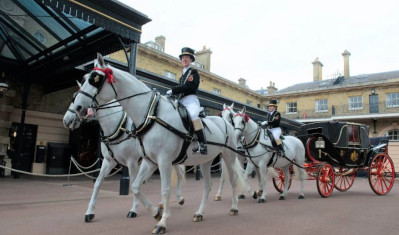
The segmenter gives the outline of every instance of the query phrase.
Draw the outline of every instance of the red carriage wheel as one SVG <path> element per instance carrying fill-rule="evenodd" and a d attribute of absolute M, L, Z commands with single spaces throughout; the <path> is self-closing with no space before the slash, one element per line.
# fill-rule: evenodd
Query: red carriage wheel
<path fill-rule="evenodd" d="M 285 176 L 283 170 L 279 168 L 275 168 L 275 169 L 279 176 L 277 177 L 273 177 L 273 184 L 276 190 L 281 193 L 283 192 L 284 186 Z M 291 185 L 292 181 L 292 177 L 290 177 L 288 188 L 289 189 Z"/>
<path fill-rule="evenodd" d="M 335 182 L 334 187 L 338 190 L 342 192 L 344 192 L 351 188 L 354 182 L 355 177 L 356 175 L 356 171 L 353 169 L 349 169 L 340 167 L 339 169 L 335 171 L 336 175 L 335 176 Z"/>
<path fill-rule="evenodd" d="M 388 193 L 392 189 L 395 179 L 395 174 L 394 165 L 390 157 L 384 153 L 381 153 L 374 156 L 369 167 L 369 183 L 372 189 L 376 194 L 380 195 L 384 195 Z"/>
<path fill-rule="evenodd" d="M 333 168 L 330 164 L 326 163 L 322 164 L 318 171 L 317 178 L 316 177 L 317 183 L 317 188 L 320 195 L 325 198 L 330 196 L 334 188 L 334 184 L 335 176 Z"/>

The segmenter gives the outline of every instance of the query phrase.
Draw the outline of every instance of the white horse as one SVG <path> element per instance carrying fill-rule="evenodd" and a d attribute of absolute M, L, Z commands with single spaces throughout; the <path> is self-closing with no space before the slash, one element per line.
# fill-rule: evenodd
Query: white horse
<path fill-rule="evenodd" d="M 298 199 L 304 199 L 304 182 L 306 178 L 305 175 L 306 171 L 302 167 L 305 160 L 305 150 L 302 142 L 298 138 L 291 136 L 285 136 L 283 142 L 284 144 L 285 156 L 278 156 L 277 152 L 273 146 L 271 140 L 264 129 L 263 129 L 255 122 L 246 115 L 246 110 L 244 106 L 241 112 L 237 113 L 234 118 L 234 125 L 237 138 L 245 137 L 247 144 L 244 146 L 249 154 L 252 158 L 253 163 L 258 165 L 260 174 L 261 182 L 264 190 L 258 202 L 261 203 L 266 203 L 266 182 L 265 178 L 267 173 L 267 165 L 271 159 L 271 166 L 282 169 L 285 176 L 284 189 L 280 196 L 280 200 L 285 200 L 288 191 L 290 175 L 289 168 L 292 163 L 301 167 L 302 168 L 294 167 L 294 168 L 299 170 L 299 176 L 301 183 L 301 187 Z"/>
<path fill-rule="evenodd" d="M 95 117 L 98 121 L 102 131 L 101 153 L 104 158 L 102 164 L 100 172 L 96 180 L 91 198 L 85 216 L 85 222 L 91 222 L 95 216 L 94 211 L 100 187 L 105 177 L 108 176 L 112 169 L 119 163 L 128 167 L 131 183 L 136 178 L 139 168 L 139 164 L 140 154 L 136 146 L 136 139 L 128 133 L 131 131 L 132 123 L 131 119 L 126 114 L 118 103 L 114 103 L 110 107 L 98 110 Z M 73 101 L 65 114 L 63 119 L 64 127 L 73 130 L 77 128 L 81 125 L 81 121 L 71 109 Z M 177 181 L 176 196 L 177 200 L 180 205 L 184 205 L 184 199 L 181 195 L 181 185 L 184 178 L 184 166 L 174 165 L 177 175 Z M 133 218 L 137 216 L 137 207 L 139 202 L 133 195 L 133 204 L 127 216 L 129 218 Z M 148 179 L 152 174 L 152 173 L 147 175 Z"/>
<path fill-rule="evenodd" d="M 92 72 L 86 75 L 87 79 L 76 98 L 72 109 L 81 117 L 87 115 L 87 109 L 93 105 L 100 106 L 113 99 L 118 100 L 130 117 L 137 128 L 136 134 L 140 140 L 142 153 L 148 160 L 158 164 L 161 178 L 162 187 L 161 191 L 164 208 L 161 219 L 153 229 L 153 233 L 164 233 L 166 229 L 166 222 L 170 215 L 170 207 L 169 203 L 172 163 L 177 161 L 182 162 L 186 165 L 194 165 L 201 164 L 202 174 L 204 179 L 203 196 L 200 207 L 195 214 L 193 221 L 202 221 L 211 186 L 211 180 L 210 167 L 214 158 L 219 154 L 223 158 L 229 172 L 231 185 L 233 189 L 232 204 L 229 215 L 238 215 L 238 198 L 237 194 L 245 183 L 242 177 L 242 170 L 235 153 L 229 149 L 236 149 L 237 144 L 233 127 L 220 117 L 210 116 L 202 119 L 208 142 L 208 155 L 203 155 L 192 152 L 192 147 L 198 146 L 196 142 L 189 143 L 193 140 L 186 130 L 177 111 L 172 102 L 165 97 L 150 89 L 135 77 L 128 73 L 105 64 L 102 56 L 98 54 L 97 59 L 98 63 Z M 144 161 L 141 165 L 139 173 L 132 186 L 134 194 L 143 204 L 148 211 L 155 217 L 160 213 L 159 208 L 153 206 L 140 189 L 147 171 L 152 170 L 157 166 L 148 164 Z M 190 143 L 187 149 L 180 155 L 183 144 Z"/>
<path fill-rule="evenodd" d="M 234 116 L 236 113 L 234 110 L 234 103 L 233 103 L 229 106 L 223 103 L 223 109 L 221 113 L 221 117 L 226 120 L 231 124 L 233 125 L 233 120 Z M 223 187 L 225 180 L 225 165 L 222 159 L 221 162 L 221 176 L 220 181 L 219 188 L 216 195 L 214 199 L 215 201 L 219 201 L 222 199 L 222 195 Z M 245 169 L 244 177 L 243 177 L 246 182 L 246 184 L 249 185 L 248 177 L 249 173 L 250 175 L 254 169 L 254 168 L 253 164 L 249 161 L 247 162 L 247 166 Z M 246 157 L 240 156 L 239 155 L 237 156 L 242 166 L 244 166 L 245 158 Z M 238 199 L 244 199 L 246 195 L 240 194 Z M 254 192 L 250 195 L 256 200 L 257 196 Z M 248 186 L 247 186 L 247 191 L 248 189 L 249 191 Z"/>

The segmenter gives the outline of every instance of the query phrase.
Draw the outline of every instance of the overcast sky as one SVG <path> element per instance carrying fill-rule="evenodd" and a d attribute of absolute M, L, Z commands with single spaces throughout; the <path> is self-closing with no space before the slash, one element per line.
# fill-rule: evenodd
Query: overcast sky
<path fill-rule="evenodd" d="M 162 35 L 166 37 L 165 53 L 178 57 L 182 47 L 187 46 L 199 51 L 204 45 L 212 50 L 211 65 L 211 72 L 237 83 L 239 78 L 246 78 L 249 88 L 255 90 L 269 86 L 269 82 L 273 81 L 279 90 L 298 83 L 313 81 L 313 62 L 317 56 L 323 64 L 323 79 L 327 79 L 338 72 L 343 73 L 343 50 L 350 51 L 350 75 L 355 75 L 399 70 L 399 0 L 335 0 L 331 1 L 323 0 L 244 0 L 203 0 L 199 1 L 181 0 L 119 0 L 148 16 L 152 21 L 143 26 L 141 42 L 154 41 L 155 37 Z"/>

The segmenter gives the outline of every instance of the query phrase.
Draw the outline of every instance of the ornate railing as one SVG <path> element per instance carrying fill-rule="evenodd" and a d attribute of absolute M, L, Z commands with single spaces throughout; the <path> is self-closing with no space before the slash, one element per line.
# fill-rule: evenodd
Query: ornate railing
<path fill-rule="evenodd" d="M 375 114 L 395 113 L 399 113 L 399 106 L 395 107 L 387 107 L 386 102 L 380 102 L 377 104 L 363 104 L 363 107 L 355 109 L 350 109 L 347 104 L 343 105 L 335 105 L 329 106 L 328 110 L 320 112 L 315 111 L 315 109 L 310 109 L 304 110 L 298 109 L 296 113 L 288 113 L 280 109 L 280 111 L 284 117 L 292 119 L 311 119 L 326 118 L 330 118 L 336 116 L 357 116 Z"/>

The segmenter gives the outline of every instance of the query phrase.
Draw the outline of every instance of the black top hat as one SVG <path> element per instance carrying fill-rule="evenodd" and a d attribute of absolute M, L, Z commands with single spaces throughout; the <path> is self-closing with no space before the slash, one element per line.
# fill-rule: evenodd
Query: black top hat
<path fill-rule="evenodd" d="M 194 50 L 188 47 L 184 47 L 184 49 L 183 47 L 181 51 L 183 52 L 179 55 L 180 60 L 181 59 L 183 55 L 189 55 L 192 60 L 193 63 L 195 61 Z"/>
<path fill-rule="evenodd" d="M 277 108 L 277 100 L 276 100 L 273 99 L 269 101 L 269 106 L 276 106 Z"/>

